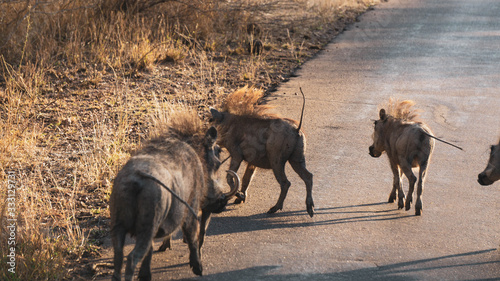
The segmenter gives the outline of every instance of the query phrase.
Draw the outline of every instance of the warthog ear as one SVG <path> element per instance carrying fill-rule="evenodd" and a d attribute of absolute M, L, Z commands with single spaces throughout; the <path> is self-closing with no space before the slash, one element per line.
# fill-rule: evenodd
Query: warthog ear
<path fill-rule="evenodd" d="M 214 120 L 215 121 L 219 123 L 223 121 L 224 117 L 223 113 L 220 112 L 213 108 L 210 108 L 210 111 Z"/>
<path fill-rule="evenodd" d="M 212 127 L 209 128 L 205 136 L 206 141 L 208 146 L 212 146 L 215 142 L 217 138 L 217 132 L 216 128 L 212 126 Z"/>
<path fill-rule="evenodd" d="M 387 116 L 386 113 L 385 109 L 381 109 L 379 113 L 379 116 L 381 120 L 385 120 Z"/>

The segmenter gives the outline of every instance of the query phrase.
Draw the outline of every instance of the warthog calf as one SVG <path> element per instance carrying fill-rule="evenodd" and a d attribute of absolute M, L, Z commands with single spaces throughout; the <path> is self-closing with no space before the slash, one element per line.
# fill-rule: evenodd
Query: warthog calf
<path fill-rule="evenodd" d="M 267 213 L 272 213 L 281 210 L 289 188 L 291 184 L 285 174 L 285 165 L 287 161 L 306 184 L 306 205 L 308 214 L 312 217 L 314 213 L 314 205 L 312 197 L 313 175 L 306 168 L 305 154 L 306 144 L 305 136 L 300 129 L 301 123 L 290 119 L 282 118 L 275 114 L 268 113 L 269 106 L 256 104 L 263 95 L 263 91 L 252 88 L 245 87 L 236 91 L 227 97 L 222 110 L 210 109 L 221 136 L 218 143 L 227 149 L 231 157 L 230 170 L 237 171 L 242 161 L 247 161 L 246 170 L 242 179 L 241 193 L 238 193 L 236 203 L 244 202 L 247 196 L 247 190 L 256 168 L 272 169 L 281 189 L 278 201 Z M 232 186 L 232 179 L 228 176 L 228 183 Z"/>
<path fill-rule="evenodd" d="M 492 145 L 491 148 L 490 155 L 487 166 L 483 172 L 478 175 L 478 182 L 482 185 L 490 185 L 494 183 L 495 181 L 500 180 L 500 142 L 496 145 Z"/>
<path fill-rule="evenodd" d="M 126 233 L 136 237 L 136 243 L 128 258 L 125 273 L 125 280 L 132 280 L 136 265 L 142 261 L 139 273 L 139 280 L 151 280 L 150 266 L 152 255 L 152 242 L 154 238 L 169 236 L 180 226 L 190 250 L 189 264 L 196 275 L 202 275 L 202 266 L 200 258 L 200 252 L 205 232 L 211 213 L 221 212 L 229 200 L 237 191 L 239 183 L 236 173 L 229 171 L 236 184 L 230 192 L 222 193 L 215 175 L 220 165 L 216 144 L 217 130 L 212 127 L 204 134 L 190 134 L 173 128 L 159 137 L 151 140 L 126 163 L 115 179 L 110 199 L 111 233 L 114 250 L 114 272 L 112 280 L 121 280 L 121 272 L 123 257 L 123 249 Z"/>
<path fill-rule="evenodd" d="M 380 119 L 374 122 L 375 126 L 373 136 L 373 143 L 369 148 L 369 154 L 373 157 L 380 157 L 384 151 L 387 153 L 392 171 L 394 176 L 393 187 L 388 200 L 391 204 L 396 198 L 398 194 L 398 206 L 400 210 L 405 206 L 408 211 L 412 202 L 414 187 L 417 180 L 412 171 L 412 167 L 419 167 L 419 175 L 416 195 L 417 199 L 415 205 L 415 215 L 420 215 L 422 211 L 422 194 L 426 173 L 434 146 L 434 141 L 431 130 L 422 122 L 417 120 L 418 114 L 412 110 L 413 101 L 407 101 L 399 102 L 390 100 L 388 113 L 384 108 L 380 110 L 379 115 Z M 404 173 L 409 182 L 409 191 L 405 202 L 404 203 L 405 196 L 402 187 L 402 173 Z"/>

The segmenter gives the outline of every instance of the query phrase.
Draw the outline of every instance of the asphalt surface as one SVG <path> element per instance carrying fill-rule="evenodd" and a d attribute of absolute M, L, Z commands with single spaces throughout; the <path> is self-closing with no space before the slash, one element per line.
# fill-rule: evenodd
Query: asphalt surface
<path fill-rule="evenodd" d="M 174 241 L 172 250 L 153 254 L 153 280 L 500 280 L 500 182 L 488 187 L 479 186 L 476 175 L 485 168 L 490 145 L 498 141 L 500 124 L 500 0 L 390 0 L 367 13 L 334 40 L 317 57 L 306 64 L 269 99 L 285 117 L 299 119 L 302 102 L 298 87 L 303 89 L 307 99 L 303 128 L 309 141 L 306 156 L 308 168 L 314 175 L 313 195 L 317 213 L 310 219 L 305 210 L 305 185 L 288 165 L 287 174 L 292 184 L 282 211 L 272 215 L 265 214 L 275 203 L 279 194 L 279 187 L 271 171 L 258 170 L 250 187 L 247 202 L 242 205 L 229 205 L 228 211 L 213 217 L 202 251 L 204 277 L 195 277 L 188 265 L 188 250 L 181 238 Z M 465 152 L 437 142 L 429 169 L 423 195 L 423 215 L 415 217 L 413 205 L 410 211 L 398 210 L 396 203 L 386 203 L 392 187 L 392 175 L 386 155 L 376 159 L 367 155 L 374 123 L 380 106 L 391 97 L 415 100 L 423 118 L 437 136 L 463 147 Z M 101 261 L 111 261 L 109 252 Z M 405 179 L 404 190 L 409 189 Z M 109 275 L 98 280 L 111 279 Z"/>

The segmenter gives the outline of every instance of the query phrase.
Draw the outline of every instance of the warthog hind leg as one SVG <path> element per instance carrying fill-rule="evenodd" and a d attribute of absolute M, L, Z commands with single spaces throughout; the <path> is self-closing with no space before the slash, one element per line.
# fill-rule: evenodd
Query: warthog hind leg
<path fill-rule="evenodd" d="M 416 191 L 417 199 L 415 205 L 415 215 L 417 216 L 421 215 L 423 205 L 422 200 L 423 187 L 426 176 L 427 164 L 429 162 L 425 162 L 420 164 L 419 177 L 417 185 L 417 193 Z"/>
<path fill-rule="evenodd" d="M 148 252 L 143 260 L 139 271 L 138 278 L 141 281 L 149 281 L 152 279 L 150 267 L 152 256 L 152 248 L 151 246 Z"/>
<path fill-rule="evenodd" d="M 200 246 L 198 238 L 199 232 L 199 225 L 196 219 L 192 219 L 183 226 L 183 233 L 185 238 L 186 238 L 190 253 L 189 262 L 191 268 L 194 274 L 201 276 L 202 274 L 202 266 L 200 256 Z"/>
<path fill-rule="evenodd" d="M 314 204 L 312 196 L 313 180 L 313 174 L 309 172 L 306 168 L 305 160 L 303 161 L 297 162 L 293 161 L 289 161 L 289 162 L 294 170 L 300 177 L 304 182 L 306 186 L 306 205 L 307 211 L 311 218 L 314 214 Z"/>
<path fill-rule="evenodd" d="M 393 203 L 396 198 L 397 195 L 398 198 L 398 209 L 400 209 L 404 208 L 404 202 L 405 196 L 404 192 L 402 188 L 402 172 L 399 166 L 391 163 L 391 167 L 393 174 L 394 178 L 393 179 L 393 188 L 390 194 L 388 201 L 389 203 Z"/>
<path fill-rule="evenodd" d="M 241 192 L 236 193 L 236 198 L 234 202 L 236 204 L 244 203 L 246 199 L 247 195 L 247 190 L 257 167 L 250 164 L 247 164 L 247 165 L 243 178 L 242 177 Z"/>
<path fill-rule="evenodd" d="M 153 235 L 146 235 L 150 233 L 144 233 L 140 235 L 137 235 L 136 244 L 134 248 L 129 255 L 127 259 L 127 262 L 125 274 L 125 281 L 131 281 L 133 277 L 135 269 L 138 263 L 144 258 L 147 253 L 151 250 L 152 244 Z M 144 274 L 143 266 L 141 266 L 141 270 Z"/>
<path fill-rule="evenodd" d="M 112 279 L 113 281 L 117 281 L 121 280 L 121 272 L 123 260 L 123 248 L 127 231 L 121 226 L 117 225 L 113 228 L 112 233 L 112 240 L 114 251 L 114 273 Z"/>
<path fill-rule="evenodd" d="M 413 173 L 411 168 L 411 164 L 410 166 L 403 166 L 402 169 L 405 175 L 408 179 L 409 183 L 409 188 L 406 200 L 405 206 L 405 210 L 408 211 L 411 207 L 412 200 L 415 184 L 417 180 L 417 179 Z"/>
<path fill-rule="evenodd" d="M 275 206 L 272 207 L 268 212 L 268 214 L 274 213 L 279 210 L 282 210 L 283 206 L 283 203 L 287 195 L 288 190 L 291 184 L 288 180 L 285 173 L 284 168 L 284 164 L 282 164 L 280 168 L 279 166 L 277 169 L 273 168 L 273 171 L 275 176 L 277 180 L 280 184 L 281 189 L 279 198 Z"/>

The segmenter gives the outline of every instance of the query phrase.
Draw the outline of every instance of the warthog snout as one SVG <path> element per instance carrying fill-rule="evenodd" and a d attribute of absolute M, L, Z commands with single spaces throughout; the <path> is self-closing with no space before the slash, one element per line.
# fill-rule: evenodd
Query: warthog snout
<path fill-rule="evenodd" d="M 240 185 L 240 180 L 238 176 L 235 172 L 231 170 L 227 170 L 226 172 L 233 178 L 234 184 L 234 185 L 230 191 L 221 195 L 216 201 L 208 205 L 204 210 L 213 213 L 220 213 L 225 210 L 225 208 L 229 200 L 234 197 L 237 192 L 238 192 Z"/>
<path fill-rule="evenodd" d="M 380 157 L 382 153 L 379 153 L 381 152 L 375 150 L 373 145 L 369 147 L 369 155 L 376 158 Z"/>
<path fill-rule="evenodd" d="M 483 172 L 478 175 L 478 183 L 485 186 L 493 184 L 493 180 L 492 182 L 488 177 L 485 172 Z"/>

